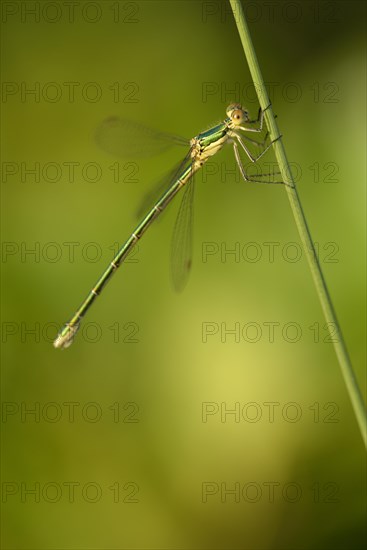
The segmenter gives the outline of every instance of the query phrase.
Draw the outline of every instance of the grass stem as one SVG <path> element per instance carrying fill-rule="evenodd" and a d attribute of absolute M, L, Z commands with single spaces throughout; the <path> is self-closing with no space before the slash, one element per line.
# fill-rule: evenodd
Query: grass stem
<path fill-rule="evenodd" d="M 367 419 L 365 406 L 363 400 L 351 363 L 344 340 L 326 284 L 312 239 L 287 158 L 281 138 L 274 143 L 274 150 L 283 180 L 290 184 L 285 186 L 303 247 L 309 264 L 316 289 L 328 327 L 333 331 L 332 337 L 335 350 L 348 392 L 365 445 L 367 446 Z M 270 102 L 251 39 L 240 0 L 230 0 L 231 5 L 237 27 L 259 101 L 261 109 L 265 110 Z M 271 140 L 277 139 L 280 135 L 271 106 L 265 113 L 265 118 Z"/>

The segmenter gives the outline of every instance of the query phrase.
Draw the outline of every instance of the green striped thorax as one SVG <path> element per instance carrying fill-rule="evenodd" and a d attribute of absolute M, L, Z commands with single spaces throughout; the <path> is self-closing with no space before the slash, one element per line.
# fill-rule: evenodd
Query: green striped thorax
<path fill-rule="evenodd" d="M 243 109 L 242 105 L 237 103 L 233 103 L 228 106 L 226 111 L 227 117 L 223 122 L 199 134 L 194 138 L 190 142 L 192 148 L 191 157 L 197 160 L 201 165 L 210 157 L 216 154 L 223 146 L 231 136 L 231 130 L 235 129 L 243 123 L 249 121 L 249 115 L 247 110 Z"/>

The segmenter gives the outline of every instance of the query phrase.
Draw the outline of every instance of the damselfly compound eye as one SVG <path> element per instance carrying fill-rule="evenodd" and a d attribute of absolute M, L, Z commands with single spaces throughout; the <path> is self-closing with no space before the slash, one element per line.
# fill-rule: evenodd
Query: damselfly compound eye
<path fill-rule="evenodd" d="M 241 104 L 237 103 L 232 103 L 227 107 L 226 112 L 227 116 L 231 118 L 232 116 L 233 111 L 240 110 L 242 110 L 242 108 Z"/>
<path fill-rule="evenodd" d="M 237 109 L 233 111 L 230 116 L 233 122 L 238 125 L 242 123 L 244 119 L 244 113 L 242 109 Z"/>

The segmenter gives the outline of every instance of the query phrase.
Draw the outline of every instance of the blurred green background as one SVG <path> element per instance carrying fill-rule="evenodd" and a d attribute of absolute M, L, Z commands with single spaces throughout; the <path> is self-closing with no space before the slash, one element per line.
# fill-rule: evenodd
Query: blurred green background
<path fill-rule="evenodd" d="M 134 213 L 143 195 L 184 153 L 176 149 L 138 162 L 113 158 L 99 149 L 92 136 L 102 120 L 113 114 L 189 138 L 222 119 L 228 102 L 241 101 L 255 116 L 258 109 L 236 27 L 226 1 L 114 2 L 2 2 L 2 269 L 2 387 L 3 391 L 2 430 L 2 547 L 8 549 L 154 548 L 279 550 L 364 548 L 365 495 L 364 452 L 362 441 L 304 256 L 297 257 L 299 239 L 284 187 L 245 184 L 231 171 L 236 167 L 229 147 L 196 180 L 194 253 L 192 274 L 184 294 L 174 294 L 169 276 L 169 248 L 179 198 L 143 238 L 135 255 L 123 266 L 90 311 L 72 347 L 62 353 L 51 346 L 58 327 L 70 317 L 135 224 Z M 364 2 L 260 2 L 243 3 L 263 74 L 266 80 L 289 159 L 295 164 L 299 192 L 359 382 L 365 389 L 365 101 Z"/>

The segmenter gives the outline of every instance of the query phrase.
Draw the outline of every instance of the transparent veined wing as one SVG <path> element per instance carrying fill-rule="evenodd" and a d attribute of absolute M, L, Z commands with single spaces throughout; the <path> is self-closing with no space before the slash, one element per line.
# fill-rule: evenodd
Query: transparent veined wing
<path fill-rule="evenodd" d="M 193 220 L 194 180 L 194 174 L 192 174 L 185 187 L 183 197 L 179 209 L 174 228 L 171 249 L 171 272 L 174 289 L 178 292 L 182 291 L 186 284 L 188 279 L 192 263 Z"/>
<path fill-rule="evenodd" d="M 96 142 L 104 151 L 116 156 L 125 158 L 144 157 L 160 153 L 175 145 L 179 145 L 188 147 L 190 144 L 189 140 L 175 135 L 154 130 L 143 125 L 130 120 L 118 117 L 109 117 L 103 121 L 96 131 L 95 136 Z"/>
<path fill-rule="evenodd" d="M 145 194 L 142 199 L 136 212 L 136 217 L 141 218 L 157 201 L 163 193 L 164 193 L 183 171 L 189 160 L 191 155 L 191 149 L 187 154 L 184 159 L 179 162 L 175 167 L 164 176 L 153 184 L 152 189 Z"/>

